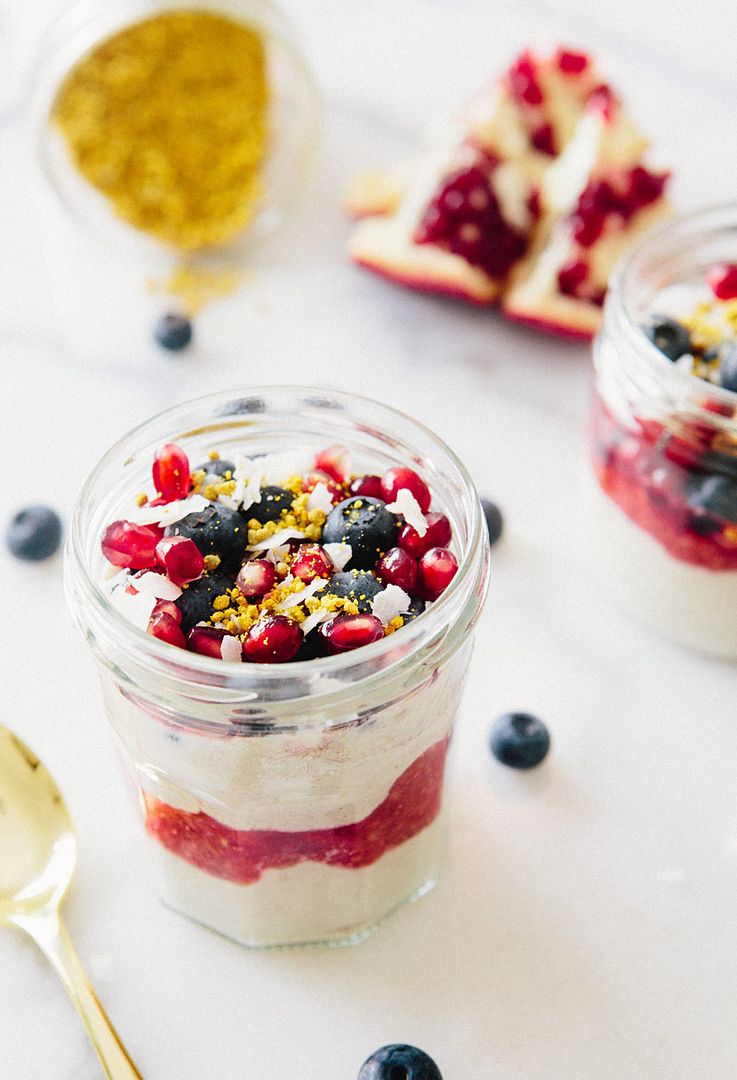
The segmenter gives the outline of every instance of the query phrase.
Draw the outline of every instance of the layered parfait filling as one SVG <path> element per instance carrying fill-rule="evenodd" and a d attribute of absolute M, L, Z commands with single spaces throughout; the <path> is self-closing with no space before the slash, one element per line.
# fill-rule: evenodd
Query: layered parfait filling
<path fill-rule="evenodd" d="M 730 597 L 722 590 L 737 568 L 737 440 L 733 428 L 735 408 L 724 394 L 710 392 L 710 386 L 737 392 L 737 266 L 711 266 L 701 282 L 667 287 L 657 296 L 657 311 L 642 326 L 642 331 L 666 362 L 703 384 L 703 396 L 696 394 L 694 407 L 686 411 L 638 410 L 625 416 L 600 392 L 595 396 L 592 425 L 594 466 L 602 489 L 630 519 L 678 563 L 670 570 L 653 566 L 652 548 L 639 546 L 631 534 L 621 535 L 615 518 L 606 526 L 624 559 L 629 551 L 633 570 L 656 574 L 663 585 L 662 573 L 670 573 L 674 605 L 712 605 L 711 617 L 717 651 L 737 647 Z M 718 609 L 726 604 L 731 608 L 717 630 Z M 701 573 L 688 575 L 694 567 Z"/>
<path fill-rule="evenodd" d="M 416 471 L 398 466 L 378 475 L 353 472 L 345 448 L 224 459 L 215 454 L 193 469 L 181 447 L 167 443 L 154 457 L 150 490 L 141 493 L 125 518 L 109 523 L 102 533 L 101 549 L 112 570 L 106 582 L 112 603 L 132 622 L 175 649 L 203 654 L 227 665 L 301 663 L 365 647 L 401 630 L 441 596 L 458 569 L 449 517 L 432 509 L 432 493 Z M 336 929 L 319 921 L 335 919 L 344 930 L 374 919 L 424 884 L 441 802 L 444 766 L 459 680 L 457 672 L 432 672 L 433 704 L 409 700 L 389 704 L 368 725 L 347 723 L 330 732 L 288 733 L 246 730 L 232 717 L 232 737 L 210 738 L 187 730 L 154 732 L 148 715 L 128 701 L 117 724 L 139 773 L 147 831 L 175 860 L 166 871 L 190 913 L 212 924 L 212 916 L 196 907 L 204 901 L 221 908 L 220 929 L 246 941 L 278 894 L 280 877 L 298 872 L 303 895 L 337 889 L 341 910 L 332 913 L 315 894 L 312 907 L 294 915 L 286 938 L 305 940 Z M 227 884 L 217 900 L 191 878 L 194 869 Z M 348 872 L 354 884 L 320 876 Z M 252 894 L 262 888 L 263 902 Z"/>

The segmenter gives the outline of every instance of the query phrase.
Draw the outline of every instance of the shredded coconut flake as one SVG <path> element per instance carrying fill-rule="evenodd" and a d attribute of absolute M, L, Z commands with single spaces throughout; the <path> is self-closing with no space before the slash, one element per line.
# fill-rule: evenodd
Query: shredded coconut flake
<path fill-rule="evenodd" d="M 414 496 L 407 488 L 402 488 L 397 493 L 396 500 L 385 508 L 392 513 L 401 514 L 409 525 L 414 528 L 420 537 L 424 536 L 428 527 L 427 520 Z"/>
<path fill-rule="evenodd" d="M 269 562 L 276 566 L 283 561 L 286 556 L 289 552 L 290 548 L 288 544 L 284 544 L 267 550 L 265 558 Z"/>
<path fill-rule="evenodd" d="M 390 621 L 408 610 L 411 603 L 411 597 L 402 589 L 398 586 L 390 584 L 374 596 L 372 602 L 372 613 L 386 626 Z"/>
<path fill-rule="evenodd" d="M 165 575 L 152 572 L 147 572 L 136 578 L 131 579 L 131 583 L 137 591 L 158 599 L 175 601 L 182 595 L 182 589 L 169 580 Z"/>
<path fill-rule="evenodd" d="M 351 545 L 341 542 L 336 543 L 323 544 L 324 549 L 330 558 L 336 572 L 341 572 L 350 560 L 353 553 Z"/>
<path fill-rule="evenodd" d="M 280 547 L 288 541 L 294 539 L 304 539 L 306 534 L 299 530 L 291 528 L 286 528 L 276 532 L 270 537 L 249 548 L 252 551 L 267 551 L 274 548 Z"/>
<path fill-rule="evenodd" d="M 175 501 L 162 506 L 145 506 L 135 511 L 130 515 L 129 520 L 140 525 L 158 524 L 164 526 L 174 524 L 190 514 L 200 512 L 211 504 L 204 497 L 198 494 L 193 494 L 184 499 Z"/>
<path fill-rule="evenodd" d="M 323 608 L 320 608 L 309 616 L 300 624 L 302 631 L 305 636 L 322 623 L 334 617 L 334 613 L 329 612 Z"/>
<path fill-rule="evenodd" d="M 124 617 L 134 625 L 143 630 L 147 630 L 150 618 L 156 603 L 156 598 L 151 594 L 140 592 L 134 594 L 126 592 L 125 585 L 120 585 L 111 592 L 111 601 Z"/>
<path fill-rule="evenodd" d="M 331 493 L 324 483 L 319 482 L 309 494 L 307 504 L 308 510 L 317 510 L 329 514 L 332 508 L 333 504 Z"/>
<path fill-rule="evenodd" d="M 310 583 L 298 592 L 289 594 L 277 606 L 278 610 L 285 611 L 302 603 L 317 592 L 327 584 L 327 579 L 317 577 Z"/>
<path fill-rule="evenodd" d="M 265 482 L 278 484 L 283 482 L 284 478 L 293 475 L 302 475 L 310 471 L 313 465 L 314 452 L 305 447 L 297 447 L 287 451 L 271 453 L 259 459 L 257 463 Z"/>
<path fill-rule="evenodd" d="M 227 635 L 222 639 L 220 650 L 223 661 L 238 662 L 242 661 L 242 646 L 239 639 L 231 635 Z"/>

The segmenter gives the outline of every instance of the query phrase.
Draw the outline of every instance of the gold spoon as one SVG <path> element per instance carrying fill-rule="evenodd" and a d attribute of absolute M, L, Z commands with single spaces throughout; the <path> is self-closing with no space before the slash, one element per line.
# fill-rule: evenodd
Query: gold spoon
<path fill-rule="evenodd" d="M 36 942 L 56 970 L 83 1020 L 107 1076 L 113 1080 L 141 1080 L 141 1075 L 131 1060 L 88 981 L 59 912 L 59 908 L 75 869 L 77 844 L 72 824 L 62 797 L 49 773 L 27 746 L 0 723 L 0 924 L 14 925 L 26 931 Z"/>

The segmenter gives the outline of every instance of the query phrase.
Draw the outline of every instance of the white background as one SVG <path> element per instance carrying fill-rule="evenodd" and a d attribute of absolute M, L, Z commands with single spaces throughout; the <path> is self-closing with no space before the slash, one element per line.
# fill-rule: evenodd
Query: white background
<path fill-rule="evenodd" d="M 91 661 L 63 610 L 60 558 L 38 567 L 15 563 L 0 551 L 0 644 L 4 681 L 0 714 L 41 754 L 66 794 L 80 835 L 79 870 L 66 907 L 69 925 L 99 993 L 147 1080 L 353 1080 L 364 1057 L 385 1041 L 413 1041 L 435 1056 L 446 1080 L 729 1080 L 737 1071 L 736 1001 L 737 843 L 735 669 L 682 652 L 636 626 L 613 606 L 591 578 L 575 513 L 588 393 L 588 349 L 533 335 L 488 313 L 403 292 L 346 265 L 340 195 L 355 169 L 412 153 L 424 125 L 459 102 L 529 41 L 591 47 L 655 144 L 654 161 L 677 168 L 674 197 L 684 207 L 732 197 L 737 173 L 735 34 L 728 2 L 615 3 L 406 0 L 367 4 L 294 0 L 290 5 L 325 97 L 323 156 L 299 219 L 253 263 L 253 280 L 235 298 L 208 310 L 197 323 L 198 344 L 186 357 L 162 357 L 146 340 L 158 304 L 130 280 L 106 252 L 104 273 L 89 275 L 98 255 L 74 248 L 39 215 L 33 191 L 34 161 L 17 111 L 0 128 L 0 470 L 0 521 L 28 501 L 50 502 L 68 517 L 75 492 L 94 461 L 113 438 L 154 411 L 205 390 L 252 382 L 312 383 L 366 393 L 399 404 L 435 429 L 470 464 L 480 490 L 502 504 L 509 530 L 494 556 L 490 599 L 480 626 L 451 774 L 452 857 L 440 887 L 355 949 L 248 952 L 164 910 L 147 890 L 135 826 L 110 751 Z M 81 1026 L 49 967 L 19 933 L 0 933 L 0 1076 L 5 1080 L 90 1080 L 100 1072 Z M 554 745 L 549 761 L 532 775 L 509 772 L 488 757 L 485 734 L 494 715 L 509 708 L 538 711 L 551 727 Z M 4 4 L 23 59 L 51 8 L 44 0 Z M 60 289 L 51 269 L 63 258 L 72 266 Z"/>

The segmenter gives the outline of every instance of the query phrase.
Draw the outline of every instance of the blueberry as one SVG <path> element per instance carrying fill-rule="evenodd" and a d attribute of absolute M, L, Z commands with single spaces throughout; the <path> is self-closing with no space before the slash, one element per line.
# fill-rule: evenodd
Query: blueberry
<path fill-rule="evenodd" d="M 489 741 L 490 748 L 495 757 L 502 763 L 515 768 L 526 769 L 539 765 L 548 753 L 550 746 L 550 735 L 544 723 L 538 718 L 530 714 L 522 713 L 506 713 L 497 719 L 491 729 Z"/>
<path fill-rule="evenodd" d="M 216 555 L 220 557 L 223 570 L 235 572 L 241 565 L 247 543 L 248 529 L 239 513 L 218 503 L 212 503 L 201 511 L 190 514 L 165 529 L 166 536 L 179 535 L 192 539 L 203 555 Z"/>
<path fill-rule="evenodd" d="M 223 477 L 227 472 L 233 473 L 235 469 L 234 463 L 226 459 L 219 459 L 210 460 L 196 467 L 192 472 L 200 471 L 204 471 L 208 477 Z"/>
<path fill-rule="evenodd" d="M 487 527 L 490 545 L 493 546 L 500 538 L 503 532 L 504 524 L 502 514 L 498 506 L 490 500 L 486 498 L 481 498 L 481 504 Z"/>
<path fill-rule="evenodd" d="M 226 593 L 228 589 L 233 587 L 233 580 L 223 573 L 216 571 L 192 582 L 184 588 L 180 597 L 175 601 L 182 614 L 181 628 L 186 635 L 197 622 L 208 620 L 212 614 L 212 605 L 215 598 Z"/>
<path fill-rule="evenodd" d="M 324 592 L 347 598 L 355 602 L 360 613 L 367 613 L 371 611 L 371 602 L 373 598 L 383 587 L 373 573 L 369 571 L 352 570 L 350 571 L 342 571 L 334 574 L 325 588 Z"/>
<path fill-rule="evenodd" d="M 154 333 L 155 339 L 162 348 L 171 351 L 178 351 L 184 349 L 190 342 L 192 338 L 192 323 L 184 316 L 176 314 L 166 314 L 160 318 L 155 327 Z"/>
<path fill-rule="evenodd" d="M 708 516 L 714 516 L 737 524 L 737 479 L 717 474 L 704 474 L 694 473 L 689 478 L 686 484 L 686 493 L 689 506 L 703 512 Z"/>
<path fill-rule="evenodd" d="M 724 388 L 731 391 L 737 391 L 737 344 L 731 344 L 729 348 L 724 351 L 721 357 L 720 363 L 719 374 L 720 385 Z"/>
<path fill-rule="evenodd" d="M 669 360 L 674 361 L 685 354 L 691 352 L 692 346 L 688 330 L 682 324 L 671 318 L 659 315 L 654 315 L 641 327 L 648 338 Z"/>
<path fill-rule="evenodd" d="M 12 554 L 18 558 L 31 561 L 40 561 L 52 555 L 58 548 L 61 542 L 62 528 L 59 516 L 49 507 L 34 505 L 21 510 L 8 524 L 6 532 L 6 543 Z"/>
<path fill-rule="evenodd" d="M 379 558 L 397 542 L 399 523 L 396 517 L 387 510 L 384 501 L 366 496 L 350 497 L 339 503 L 329 513 L 324 526 L 322 543 L 348 543 L 352 549 L 352 556 L 347 566 L 354 570 L 373 567 Z"/>
<path fill-rule="evenodd" d="M 358 1080 L 443 1080 L 436 1063 L 423 1051 L 413 1046 L 401 1044 L 391 1044 L 378 1049 L 363 1063 L 358 1075 Z"/>
<path fill-rule="evenodd" d="M 265 411 L 266 405 L 265 401 L 261 398 L 257 397 L 243 397 L 241 398 L 233 399 L 222 406 L 217 410 L 217 416 L 223 416 L 240 415 L 257 413 Z"/>
<path fill-rule="evenodd" d="M 254 519 L 262 524 L 272 521 L 277 521 L 283 513 L 290 510 L 295 494 L 277 486 L 266 486 L 260 489 L 260 502 L 252 504 L 243 515 L 249 520 Z"/>
<path fill-rule="evenodd" d="M 402 618 L 405 624 L 413 620 L 423 613 L 426 607 L 426 603 L 424 599 L 420 597 L 415 597 L 412 600 L 407 612 L 403 613 Z"/>

